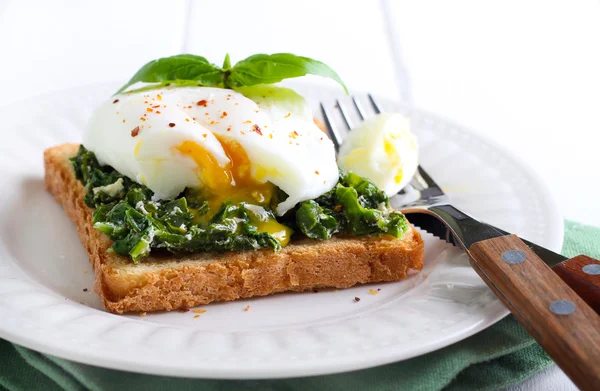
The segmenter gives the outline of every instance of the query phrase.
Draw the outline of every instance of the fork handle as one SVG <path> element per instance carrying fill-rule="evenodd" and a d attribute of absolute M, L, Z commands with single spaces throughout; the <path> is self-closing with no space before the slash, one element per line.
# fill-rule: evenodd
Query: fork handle
<path fill-rule="evenodd" d="M 600 390 L 600 322 L 600 316 L 580 297 L 522 241 L 515 235 L 507 235 L 474 243 L 469 250 L 471 263 L 476 271 L 556 363 L 581 390 Z"/>

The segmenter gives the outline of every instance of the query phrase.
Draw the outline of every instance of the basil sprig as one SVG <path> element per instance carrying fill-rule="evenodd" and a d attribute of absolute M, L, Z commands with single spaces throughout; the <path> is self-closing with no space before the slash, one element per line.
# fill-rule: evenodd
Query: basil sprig
<path fill-rule="evenodd" d="M 285 79 L 299 77 L 309 74 L 331 78 L 340 84 L 348 94 L 347 88 L 337 73 L 324 63 L 307 57 L 298 56 L 288 53 L 268 54 L 256 54 L 238 62 L 232 67 L 228 53 L 222 67 L 212 64 L 205 57 L 188 54 L 182 54 L 151 61 L 142 67 L 117 93 L 123 92 L 136 82 L 155 83 L 160 83 L 155 86 L 149 86 L 144 88 L 159 88 L 168 84 L 179 85 L 199 85 L 211 87 L 238 88 L 238 87 L 277 83 Z"/>

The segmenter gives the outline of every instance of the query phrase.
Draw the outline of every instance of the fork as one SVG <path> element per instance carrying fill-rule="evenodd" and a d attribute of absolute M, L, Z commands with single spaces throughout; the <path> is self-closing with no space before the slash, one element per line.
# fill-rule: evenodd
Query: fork
<path fill-rule="evenodd" d="M 569 259 L 472 217 L 450 204 L 449 198 L 420 165 L 407 188 L 390 199 L 391 205 L 405 214 L 412 223 L 461 248 L 467 253 L 472 267 L 536 340 L 578 387 L 584 390 L 600 390 L 600 317 L 589 305 L 600 311 L 600 261 L 583 255 Z M 327 106 L 321 102 L 321 109 L 326 128 L 337 151 L 343 141 Z M 353 126 L 349 110 L 339 99 L 336 106 L 348 131 L 352 130 Z M 362 122 L 368 115 L 355 95 L 352 100 L 355 111 Z M 381 107 L 369 93 L 368 99 L 376 115 L 383 112 Z"/>

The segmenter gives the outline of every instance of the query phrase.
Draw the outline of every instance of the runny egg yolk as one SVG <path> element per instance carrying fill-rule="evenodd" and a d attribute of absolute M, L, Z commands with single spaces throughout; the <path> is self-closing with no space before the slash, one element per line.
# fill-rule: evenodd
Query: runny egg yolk
<path fill-rule="evenodd" d="M 216 135 L 230 161 L 225 167 L 221 167 L 210 153 L 196 142 L 192 141 L 185 141 L 176 148 L 179 152 L 192 158 L 198 166 L 198 175 L 205 188 L 203 194 L 208 203 L 209 209 L 208 213 L 201 215 L 196 215 L 195 221 L 201 224 L 207 224 L 218 211 L 224 201 L 229 201 L 236 203 L 243 202 L 264 207 L 269 205 L 275 189 L 274 185 L 270 183 L 259 183 L 251 176 L 251 164 L 243 147 L 235 140 L 225 137 Z M 289 227 L 279 223 L 273 218 L 265 219 L 264 216 L 259 216 L 251 212 L 251 223 L 256 226 L 259 232 L 266 232 L 272 235 L 284 246 L 289 242 L 292 231 Z"/>

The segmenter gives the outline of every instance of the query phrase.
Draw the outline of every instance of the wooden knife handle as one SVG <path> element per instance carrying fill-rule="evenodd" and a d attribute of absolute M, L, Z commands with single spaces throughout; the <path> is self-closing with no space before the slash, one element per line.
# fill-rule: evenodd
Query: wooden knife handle
<path fill-rule="evenodd" d="M 478 273 L 555 362 L 581 390 L 600 390 L 600 316 L 533 252 L 514 234 L 474 243 L 470 249 L 471 263 Z"/>
<path fill-rule="evenodd" d="M 564 280 L 590 307 L 600 314 L 600 261 L 584 255 L 581 255 L 562 262 L 551 269 Z"/>

